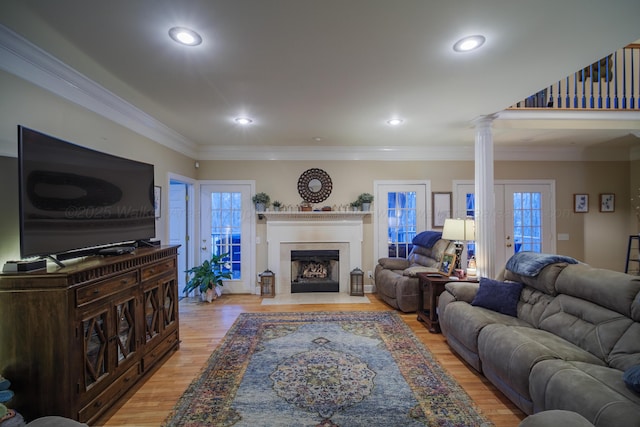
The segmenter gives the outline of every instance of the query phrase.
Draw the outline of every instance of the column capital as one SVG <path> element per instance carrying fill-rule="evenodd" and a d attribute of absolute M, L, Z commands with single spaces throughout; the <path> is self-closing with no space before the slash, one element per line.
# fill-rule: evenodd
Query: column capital
<path fill-rule="evenodd" d="M 487 128 L 491 126 L 494 120 L 498 117 L 497 114 L 489 114 L 491 115 L 486 115 L 480 116 L 472 120 L 471 123 L 477 128 Z"/>

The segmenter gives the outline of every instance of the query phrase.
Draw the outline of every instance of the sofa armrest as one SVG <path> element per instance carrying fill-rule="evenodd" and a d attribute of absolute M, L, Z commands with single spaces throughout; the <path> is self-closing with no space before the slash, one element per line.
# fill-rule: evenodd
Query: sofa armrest
<path fill-rule="evenodd" d="M 479 283 L 471 282 L 450 282 L 445 285 L 445 289 L 454 296 L 455 300 L 470 303 L 472 302 L 479 288 Z"/>
<path fill-rule="evenodd" d="M 403 270 L 409 267 L 409 261 L 404 258 L 380 258 L 377 263 L 383 267 L 383 268 L 391 270 Z"/>

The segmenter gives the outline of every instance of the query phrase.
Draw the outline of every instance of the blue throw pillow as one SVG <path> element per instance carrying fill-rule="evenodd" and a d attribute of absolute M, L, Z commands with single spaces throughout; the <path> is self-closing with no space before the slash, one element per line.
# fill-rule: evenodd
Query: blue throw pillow
<path fill-rule="evenodd" d="M 431 248 L 437 241 L 441 239 L 442 232 L 432 231 L 423 231 L 415 236 L 412 241 L 413 244 L 427 248 Z"/>
<path fill-rule="evenodd" d="M 636 393 L 640 393 L 640 365 L 634 365 L 626 370 L 623 375 L 623 379 L 628 388 L 636 392 Z"/>
<path fill-rule="evenodd" d="M 503 282 L 486 278 L 480 278 L 479 289 L 471 304 L 475 306 L 483 307 L 498 312 L 515 317 L 517 317 L 517 306 L 521 292 L 523 287 L 523 283 L 513 282 Z"/>

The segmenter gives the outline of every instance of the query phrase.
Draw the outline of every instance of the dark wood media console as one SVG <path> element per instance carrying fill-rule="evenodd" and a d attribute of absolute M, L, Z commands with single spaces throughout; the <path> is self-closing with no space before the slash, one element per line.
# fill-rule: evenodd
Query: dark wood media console
<path fill-rule="evenodd" d="M 118 402 L 123 395 L 162 363 L 179 345 L 178 291 L 177 286 L 177 246 L 153 248 L 137 248 L 134 253 L 108 257 L 89 257 L 65 267 L 50 266 L 48 270 L 0 275 L 0 374 L 11 380 L 15 398 L 9 403 L 29 421 L 44 415 L 60 415 L 90 424 Z"/>

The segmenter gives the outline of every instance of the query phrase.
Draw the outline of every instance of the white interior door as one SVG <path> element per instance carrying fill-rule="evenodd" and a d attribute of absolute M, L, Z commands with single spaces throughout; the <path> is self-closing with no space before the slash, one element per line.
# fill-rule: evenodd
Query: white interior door
<path fill-rule="evenodd" d="M 430 190 L 429 182 L 424 181 L 414 182 L 375 182 L 375 200 L 377 200 L 374 220 L 376 225 L 374 238 L 376 243 L 374 256 L 376 260 L 382 257 L 404 257 L 408 254 L 413 237 L 418 233 L 428 228 L 427 221 L 429 209 L 427 195 Z"/>
<path fill-rule="evenodd" d="M 224 280 L 223 293 L 252 293 L 253 263 L 254 254 L 251 249 L 253 238 L 253 206 L 251 202 L 251 184 L 216 182 L 214 183 L 202 183 L 200 187 L 200 262 L 214 255 L 229 254 L 225 258 L 229 265 L 233 280 Z"/>
<path fill-rule="evenodd" d="M 494 187 L 495 195 L 495 212 L 496 260 L 496 271 L 501 271 L 509 258 L 515 253 L 521 251 L 528 251 L 550 253 L 555 253 L 556 249 L 555 238 L 555 217 L 553 213 L 555 202 L 555 184 L 551 181 L 508 181 L 496 183 Z M 455 182 L 454 217 L 474 217 L 474 183 L 468 182 Z"/>
<path fill-rule="evenodd" d="M 169 244 L 174 245 L 180 245 L 178 252 L 178 264 L 177 268 L 178 274 L 178 286 L 180 291 L 185 287 L 187 274 L 185 273 L 189 261 L 188 256 L 187 244 L 189 236 L 188 211 L 188 185 L 184 183 L 171 180 L 169 188 Z"/>

